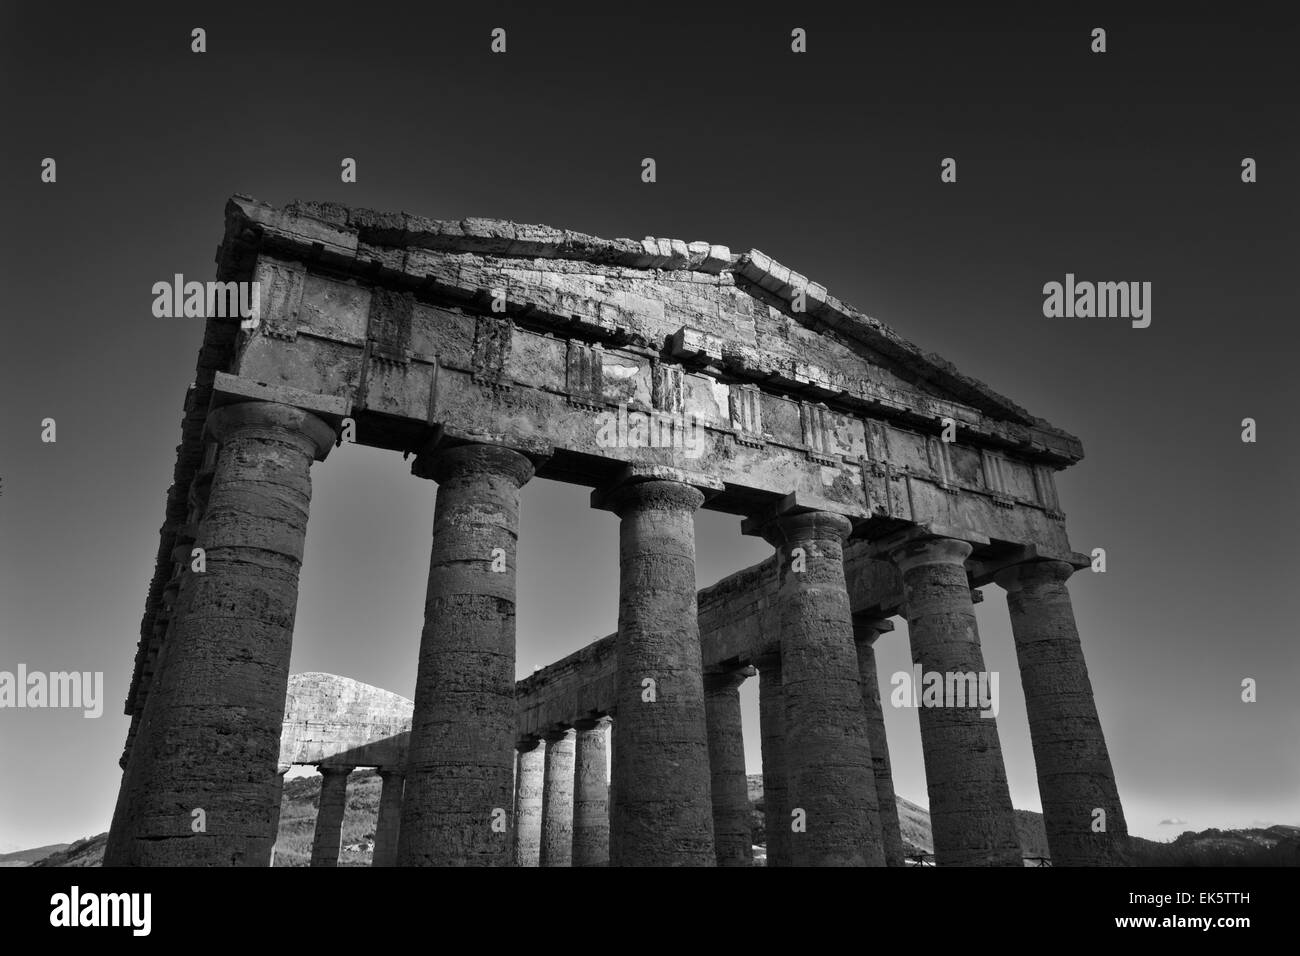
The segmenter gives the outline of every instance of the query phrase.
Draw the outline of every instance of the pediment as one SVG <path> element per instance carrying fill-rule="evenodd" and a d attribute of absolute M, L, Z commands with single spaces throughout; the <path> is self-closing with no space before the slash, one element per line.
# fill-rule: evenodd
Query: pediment
<path fill-rule="evenodd" d="M 755 249 L 740 255 L 717 243 L 656 238 L 608 240 L 569 230 L 490 219 L 440 220 L 318 203 L 295 203 L 282 211 L 236 196 L 227 212 L 239 228 L 252 224 L 272 241 L 306 250 L 319 263 L 337 265 L 387 283 L 396 278 L 421 300 L 479 313 L 505 312 L 514 322 L 578 341 L 652 350 L 724 382 L 751 382 L 758 388 L 854 414 L 875 415 L 923 428 L 947 417 L 980 441 L 1068 464 L 1083 456 L 1077 438 L 1043 421 L 933 353 L 925 353 L 884 324 L 833 296 L 826 288 Z"/>

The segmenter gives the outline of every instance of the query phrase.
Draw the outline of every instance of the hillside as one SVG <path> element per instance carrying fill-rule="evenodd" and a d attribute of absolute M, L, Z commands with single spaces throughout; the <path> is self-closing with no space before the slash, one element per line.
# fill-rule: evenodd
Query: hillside
<path fill-rule="evenodd" d="M 55 853 L 66 849 L 69 844 L 54 844 L 46 846 L 0 854 L 0 867 L 17 867 L 28 866 Z"/>
<path fill-rule="evenodd" d="M 1162 843 L 1134 837 L 1130 854 L 1132 865 L 1190 867 L 1221 866 L 1300 866 L 1300 826 L 1275 825 L 1270 827 L 1239 830 L 1210 829 L 1198 832 L 1186 831 L 1169 843 Z"/>
<path fill-rule="evenodd" d="M 905 855 L 918 861 L 928 856 L 932 860 L 933 844 L 928 813 L 925 809 L 900 797 L 898 801 L 899 820 Z M 1025 858 L 1049 857 L 1041 815 L 1030 811 L 1016 810 L 1017 828 Z M 761 773 L 747 776 L 748 790 L 752 810 L 753 842 L 758 848 L 765 845 L 763 826 L 763 790 Z"/>

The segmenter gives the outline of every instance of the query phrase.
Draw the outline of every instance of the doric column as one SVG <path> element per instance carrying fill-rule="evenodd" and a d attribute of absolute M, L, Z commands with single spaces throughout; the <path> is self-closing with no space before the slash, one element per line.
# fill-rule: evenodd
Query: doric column
<path fill-rule="evenodd" d="M 512 798 L 512 749 L 515 742 L 515 567 L 519 489 L 533 476 L 533 465 L 523 454 L 500 446 L 463 445 L 420 454 L 412 473 L 438 481 L 430 567 L 399 836 L 399 865 L 509 865 L 511 854 L 509 827 L 497 825 L 508 816 Z"/>
<path fill-rule="evenodd" d="M 574 779 L 574 757 L 576 730 L 570 728 L 546 734 L 546 739 L 541 842 L 539 865 L 543 867 L 566 867 L 572 865 Z"/>
<path fill-rule="evenodd" d="M 705 674 L 704 685 L 711 775 L 711 790 L 716 861 L 719 866 L 752 866 L 752 832 L 740 705 L 739 688 L 745 679 L 758 673 L 752 666 L 721 673 Z"/>
<path fill-rule="evenodd" d="M 609 859 L 609 804 L 607 735 L 610 722 L 608 716 L 599 719 L 579 720 L 576 724 L 577 735 L 575 753 L 572 865 L 576 867 L 607 866 Z"/>
<path fill-rule="evenodd" d="M 151 616 L 153 622 L 150 632 L 156 648 L 140 672 L 141 686 L 137 686 L 137 695 L 143 695 L 143 707 L 133 714 L 123 755 L 119 763 L 124 771 L 105 849 L 104 866 L 125 865 L 131 845 L 135 814 L 140 810 L 132 801 L 137 794 L 137 778 L 142 771 L 144 746 L 137 752 L 134 743 L 141 727 L 154 725 L 150 708 L 150 696 L 146 688 L 162 671 L 171 642 L 167 638 L 172 620 L 179 616 L 188 603 L 188 590 L 194 574 L 190 571 L 189 553 L 197 535 L 197 522 L 183 525 L 177 532 L 175 545 L 172 550 L 173 576 L 163 592 L 161 608 Z"/>
<path fill-rule="evenodd" d="M 155 675 L 124 779 L 130 809 L 122 815 L 130 831 L 115 843 L 114 857 L 106 865 L 268 865 L 277 797 L 277 768 L 300 571 L 311 490 L 309 470 L 313 460 L 323 459 L 334 440 L 334 429 L 309 412 L 276 403 L 248 402 L 220 407 L 210 414 L 206 426 L 221 444 L 196 544 L 205 549 L 205 572 L 188 574 L 183 612 L 171 623 L 165 665 Z"/>
<path fill-rule="evenodd" d="M 994 716 L 983 716 L 978 696 L 972 701 L 963 684 L 963 702 L 951 696 L 958 675 L 986 675 L 965 561 L 972 549 L 968 542 L 948 538 L 930 537 L 908 540 L 891 553 L 901 572 L 913 663 L 919 666 L 923 675 L 936 673 L 944 679 L 943 706 L 920 706 L 919 719 L 936 863 L 940 865 L 1023 865 Z M 954 686 L 948 687 L 947 675 L 954 675 Z"/>
<path fill-rule="evenodd" d="M 862 698 L 872 756 L 879 818 L 886 866 L 906 866 L 881 700 L 880 689 L 873 645 L 880 635 L 893 629 L 893 623 L 883 619 L 854 620 L 854 636 L 856 644 Z"/>
<path fill-rule="evenodd" d="M 764 798 L 764 823 L 766 843 L 766 867 L 789 866 L 790 819 L 787 800 L 784 740 L 785 714 L 781 683 L 781 661 L 778 653 L 758 659 L 759 677 L 759 710 Z"/>
<path fill-rule="evenodd" d="M 377 816 L 374 847 L 372 855 L 372 867 L 393 867 L 396 863 L 401 809 L 405 778 L 402 771 L 394 769 L 380 769 L 381 787 L 380 803 Z"/>
<path fill-rule="evenodd" d="M 282 765 L 277 768 L 274 780 L 275 794 L 274 812 L 269 829 L 269 850 L 267 854 L 270 866 L 274 867 L 276 862 L 279 823 L 283 800 L 283 790 L 285 774 L 291 769 L 291 765 Z"/>
<path fill-rule="evenodd" d="M 846 517 L 819 511 L 806 511 L 746 522 L 746 530 L 757 531 L 777 549 L 779 587 L 776 599 L 785 710 L 785 747 L 790 863 L 803 866 L 884 866 L 870 748 L 863 709 L 849 603 L 843 567 L 843 543 L 852 528 Z"/>
<path fill-rule="evenodd" d="M 620 605 L 617 641 L 616 718 L 613 724 L 613 788 L 616 796 L 611 825 L 611 865 L 627 866 L 714 865 L 712 810 L 710 801 L 708 751 L 696 599 L 694 514 L 705 498 L 695 487 L 673 480 L 626 481 L 592 498 L 595 505 L 612 510 L 620 517 Z"/>
<path fill-rule="evenodd" d="M 1054 865 L 1114 865 L 1122 863 L 1127 841 L 1126 825 L 1081 646 L 1066 581 L 1075 569 L 1064 561 L 1046 560 L 1012 566 L 999 572 L 994 578 L 1006 591 L 1023 688 L 1049 848 Z M 1095 821 L 1104 820 L 1104 831 L 1094 832 Z"/>
<path fill-rule="evenodd" d="M 546 745 L 542 740 L 528 739 L 517 744 L 517 754 L 514 845 L 514 862 L 519 867 L 539 867 L 542 824 L 545 755 Z"/>
<path fill-rule="evenodd" d="M 320 770 L 322 778 L 310 863 L 311 867 L 334 867 L 338 865 L 343 821 L 346 807 L 347 785 L 348 778 L 353 768 L 321 766 Z"/>

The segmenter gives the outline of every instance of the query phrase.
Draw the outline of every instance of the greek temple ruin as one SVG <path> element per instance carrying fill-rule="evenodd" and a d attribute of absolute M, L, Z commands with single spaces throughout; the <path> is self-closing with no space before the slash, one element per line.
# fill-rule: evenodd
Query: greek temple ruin
<path fill-rule="evenodd" d="M 916 667 L 946 676 L 986 673 L 973 604 L 998 592 L 1008 603 L 1050 853 L 1056 866 L 1122 863 L 1126 827 L 1066 583 L 1089 559 L 1070 548 L 1054 475 L 1082 458 L 1080 442 L 755 249 L 739 255 L 711 242 L 608 240 L 557 228 L 483 219 L 442 221 L 315 202 L 277 209 L 241 195 L 227 202 L 217 280 L 257 285 L 257 316 L 209 316 L 183 413 L 182 433 L 125 709 L 131 719 L 105 865 L 269 865 L 286 771 L 307 764 L 323 772 L 312 864 L 336 864 L 348 771 L 375 766 L 384 777 L 373 865 L 728 866 L 752 863 L 739 686 L 757 679 L 768 866 L 902 866 L 903 854 L 874 648 L 902 617 Z M 413 701 L 334 675 L 288 673 L 314 465 L 345 440 L 412 456 L 412 478 L 436 481 L 430 568 Z M 542 478 L 591 487 L 591 505 L 619 517 L 618 631 L 516 682 L 515 557 L 521 487 Z M 936 862 L 940 865 L 1022 865 L 996 719 L 950 686 L 918 713 Z M 738 517 L 738 531 L 770 543 L 771 558 L 696 592 L 694 514 L 703 507 Z"/>

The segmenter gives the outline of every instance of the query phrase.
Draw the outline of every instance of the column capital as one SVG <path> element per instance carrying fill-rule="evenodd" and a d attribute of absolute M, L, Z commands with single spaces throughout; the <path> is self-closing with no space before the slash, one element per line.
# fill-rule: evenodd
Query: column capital
<path fill-rule="evenodd" d="M 386 780 L 391 777 L 405 777 L 405 772 L 404 768 L 392 767 L 377 767 L 376 772 L 382 779 Z"/>
<path fill-rule="evenodd" d="M 591 498 L 592 507 L 613 512 L 621 517 L 632 508 L 649 508 L 693 514 L 706 500 L 703 492 L 693 485 L 675 479 L 657 478 L 621 480 L 609 486 L 593 491 Z"/>
<path fill-rule="evenodd" d="M 770 544 L 778 548 L 787 543 L 819 539 L 832 539 L 842 545 L 851 536 L 853 529 L 852 521 L 842 515 L 822 510 L 778 509 L 754 515 L 742 521 L 742 534 L 761 536 Z"/>
<path fill-rule="evenodd" d="M 572 727 L 562 727 L 560 728 L 551 728 L 542 732 L 541 735 L 542 739 L 549 745 L 568 739 L 574 739 L 576 736 L 576 730 Z"/>
<path fill-rule="evenodd" d="M 515 747 L 516 751 L 523 753 L 528 753 L 533 751 L 543 744 L 543 739 L 539 736 L 528 736 L 516 742 Z"/>
<path fill-rule="evenodd" d="M 418 453 L 412 463 L 411 472 L 417 477 L 431 479 L 440 484 L 453 476 L 466 475 L 486 472 L 505 477 L 513 482 L 517 488 L 527 483 L 534 475 L 536 466 L 531 458 L 520 451 L 501 445 L 477 444 L 431 447 Z"/>
<path fill-rule="evenodd" d="M 706 694 L 723 692 L 737 689 L 749 678 L 757 675 L 758 669 L 751 665 L 742 667 L 724 670 L 720 669 L 706 670 L 703 675 L 704 689 Z"/>
<path fill-rule="evenodd" d="M 869 618 L 854 616 L 853 621 L 853 631 L 855 643 L 871 646 L 884 634 L 894 630 L 895 626 L 891 620 L 883 618 Z"/>
<path fill-rule="evenodd" d="M 573 723 L 576 730 L 585 732 L 604 728 L 612 723 L 612 718 L 607 715 L 595 717 L 578 719 Z"/>
<path fill-rule="evenodd" d="M 974 548 L 969 541 L 946 537 L 928 536 L 910 539 L 902 542 L 890 550 L 889 556 L 901 572 L 906 572 L 916 566 L 938 564 L 963 566 Z"/>
<path fill-rule="evenodd" d="M 317 770 L 324 776 L 346 776 L 352 773 L 356 767 L 332 765 L 318 765 Z"/>
<path fill-rule="evenodd" d="M 308 448 L 315 460 L 323 460 L 336 440 L 337 434 L 335 428 L 313 413 L 289 405 L 254 400 L 218 407 L 209 414 L 205 424 L 206 430 L 222 444 L 241 432 L 274 430 L 300 436 L 308 443 Z"/>
<path fill-rule="evenodd" d="M 1057 560 L 1036 560 L 1013 565 L 1003 569 L 994 575 L 995 582 L 1007 591 L 1017 591 L 1043 584 L 1065 581 L 1076 571 L 1072 564 Z"/>

